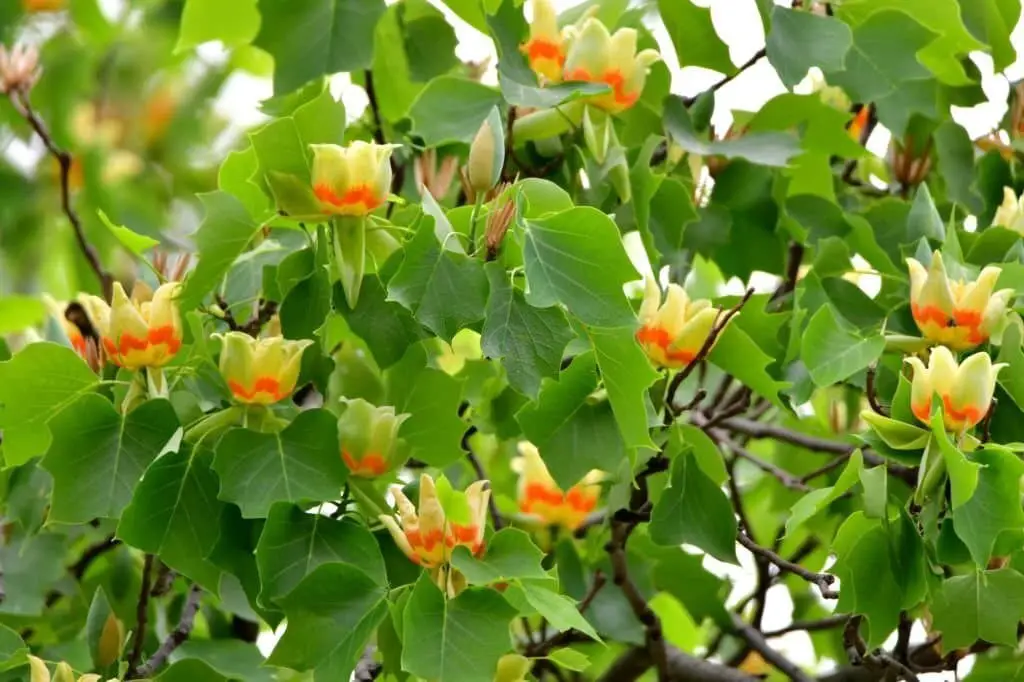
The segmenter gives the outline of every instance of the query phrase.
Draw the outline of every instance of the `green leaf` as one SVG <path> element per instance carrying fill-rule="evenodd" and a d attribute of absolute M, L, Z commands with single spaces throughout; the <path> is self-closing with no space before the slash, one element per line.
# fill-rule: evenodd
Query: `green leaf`
<path fill-rule="evenodd" d="M 943 633 L 944 646 L 951 650 L 968 646 L 980 640 L 1012 647 L 1017 645 L 1017 627 L 1024 615 L 1024 576 L 1009 567 L 997 570 L 976 572 L 972 574 L 953 577 L 944 581 L 933 602 L 934 627 Z"/>
<path fill-rule="evenodd" d="M 589 404 L 586 399 L 597 387 L 596 362 L 594 355 L 589 352 L 574 358 L 568 368 L 561 373 L 558 381 L 545 380 L 537 400 L 521 408 L 515 416 L 526 438 L 536 445 L 553 478 L 563 490 L 567 490 L 594 468 L 614 473 L 626 456 L 625 447 L 609 403 Z"/>
<path fill-rule="evenodd" d="M 832 545 L 837 561 L 830 571 L 840 579 L 842 587 L 836 609 L 839 613 L 861 613 L 866 621 L 868 647 L 879 646 L 897 626 L 903 597 L 903 591 L 894 574 L 892 561 L 894 556 L 889 543 L 889 536 L 881 521 L 870 520 L 861 512 L 855 512 L 841 526 Z"/>
<path fill-rule="evenodd" d="M 548 654 L 547 659 L 553 662 L 561 668 L 578 672 L 582 672 L 589 668 L 591 664 L 590 659 L 583 653 L 571 648 L 560 648 Z"/>
<path fill-rule="evenodd" d="M 242 203 L 254 220 L 260 221 L 269 217 L 272 211 L 268 197 L 262 190 L 258 182 L 254 182 L 253 178 L 258 175 L 259 161 L 255 148 L 251 144 L 240 150 L 233 150 L 227 154 L 218 171 L 218 189 L 232 195 Z"/>
<path fill-rule="evenodd" d="M 430 147 L 455 142 L 470 143 L 477 131 L 492 109 L 500 103 L 501 97 L 499 91 L 475 81 L 453 76 L 441 76 L 430 81 L 413 102 L 408 113 L 413 123 L 413 134 L 422 138 L 425 146 Z"/>
<path fill-rule="evenodd" d="M 482 333 L 481 347 L 486 357 L 501 360 L 511 386 L 528 397 L 536 398 L 543 378 L 556 378 L 565 347 L 574 336 L 562 311 L 557 308 L 538 309 L 528 305 L 522 292 L 515 288 L 500 262 L 492 262 L 485 266 L 490 291 Z"/>
<path fill-rule="evenodd" d="M 927 184 L 922 183 L 918 188 L 908 217 L 907 234 L 908 240 L 915 243 L 922 238 L 940 242 L 945 241 L 945 227 L 932 199 Z"/>
<path fill-rule="evenodd" d="M 379 367 L 384 370 L 401 360 L 411 345 L 426 335 L 423 329 L 402 305 L 386 300 L 387 293 L 378 275 L 366 275 L 363 280 L 358 301 L 354 309 L 349 307 L 338 285 L 335 289 L 335 306 L 343 315 L 351 331 L 362 339 Z"/>
<path fill-rule="evenodd" d="M 729 324 L 719 336 L 715 346 L 709 354 L 709 360 L 718 367 L 732 375 L 757 394 L 771 402 L 778 407 L 784 408 L 784 404 L 779 395 L 780 391 L 788 387 L 789 383 L 776 381 L 767 371 L 768 366 L 774 363 L 774 358 L 763 351 L 739 325 L 734 322 Z"/>
<path fill-rule="evenodd" d="M 122 644 L 116 616 L 113 611 L 109 600 L 102 586 L 94 592 L 87 616 L 85 634 L 94 666 L 101 669 L 107 667 L 116 660 L 120 653 Z"/>
<path fill-rule="evenodd" d="M 97 212 L 101 222 L 106 226 L 122 246 L 135 255 L 140 256 L 147 250 L 159 244 L 159 240 L 148 236 L 139 234 L 127 227 L 114 224 L 110 219 L 102 210 L 98 210 Z"/>
<path fill-rule="evenodd" d="M 811 491 L 798 500 L 791 508 L 789 517 L 786 522 L 786 530 L 787 536 L 811 518 L 821 512 L 833 502 L 850 490 L 858 481 L 863 468 L 863 457 L 860 450 L 856 450 L 850 458 L 846 466 L 834 486 L 825 487 Z"/>
<path fill-rule="evenodd" d="M 801 346 L 801 357 L 807 367 L 813 381 L 819 387 L 831 385 L 846 379 L 877 361 L 885 347 L 884 335 L 877 333 L 866 337 L 838 318 L 831 306 L 826 305 L 820 308 L 812 317 L 803 335 Z"/>
<path fill-rule="evenodd" d="M 484 585 L 504 580 L 527 578 L 546 579 L 548 575 L 541 566 L 544 555 L 525 532 L 512 528 L 506 528 L 497 532 L 488 540 L 485 555 L 480 558 L 473 557 L 465 547 L 457 547 L 452 557 L 452 565 L 464 574 L 466 578 L 471 584 Z"/>
<path fill-rule="evenodd" d="M 158 677 L 159 682 L 210 682 L 212 675 L 218 675 L 226 682 L 230 680 L 244 680 L 248 682 L 273 682 L 277 679 L 276 670 L 266 665 L 258 649 L 240 640 L 229 639 L 201 640 L 194 638 L 183 643 L 175 652 L 180 658 Z"/>
<path fill-rule="evenodd" d="M 450 342 L 455 333 L 484 317 L 487 297 L 487 279 L 481 261 L 462 254 L 443 249 L 435 234 L 431 221 L 423 221 L 414 238 L 405 245 L 403 261 L 388 285 L 388 300 L 399 303 L 410 311 L 424 326 Z"/>
<path fill-rule="evenodd" d="M 3 566 L 5 595 L 4 600 L 0 604 L 0 614 L 35 617 L 42 616 L 47 605 L 47 593 L 66 572 L 64 564 L 67 540 L 61 535 L 46 533 L 30 535 L 15 531 L 0 547 L 0 566 Z"/>
<path fill-rule="evenodd" d="M 512 77 L 501 72 L 499 67 L 499 84 L 504 100 L 511 105 L 520 107 L 539 108 L 553 108 L 583 98 L 604 94 L 610 91 L 609 86 L 603 84 L 578 82 L 563 83 L 546 87 L 539 87 L 531 83 L 522 83 Z"/>
<path fill-rule="evenodd" d="M 319 566 L 280 601 L 288 619 L 288 626 L 266 663 L 301 671 L 313 669 L 315 678 L 327 680 L 345 680 L 349 678 L 372 635 L 387 615 L 386 589 L 357 568 L 348 564 L 332 563 Z"/>
<path fill-rule="evenodd" d="M 280 503 L 272 506 L 256 549 L 256 557 L 262 587 L 260 599 L 274 601 L 287 594 L 321 565 L 342 563 L 358 568 L 376 584 L 382 586 L 387 584 L 383 559 L 376 541 L 364 525 L 348 519 L 335 520 L 318 513 L 308 513 L 293 505 Z"/>
<path fill-rule="evenodd" d="M 952 507 L 954 511 L 971 499 L 978 485 L 980 464 L 976 462 L 969 461 L 960 449 L 953 444 L 945 430 L 941 410 L 937 410 L 932 416 L 931 421 L 932 439 L 927 447 L 939 446 L 950 481 Z"/>
<path fill-rule="evenodd" d="M 427 352 L 422 344 L 411 347 L 402 360 L 390 368 L 385 376 L 386 392 L 390 404 L 394 405 L 397 414 L 406 413 L 410 415 L 401 425 L 399 434 L 410 448 L 409 456 L 435 466 L 445 466 L 463 457 L 461 439 L 468 426 L 459 416 L 459 409 L 462 399 L 462 387 L 459 381 L 440 370 L 429 367 Z"/>
<path fill-rule="evenodd" d="M 653 368 L 646 356 L 635 340 L 635 327 L 593 328 L 588 330 L 601 376 L 627 448 L 655 448 L 654 444 L 650 437 L 647 410 L 647 389 L 661 377 Z"/>
<path fill-rule="evenodd" d="M 403 669 L 416 676 L 441 682 L 492 682 L 499 658 L 513 648 L 508 623 L 517 613 L 495 590 L 488 588 L 469 588 L 453 599 L 447 599 L 425 574 L 416 584 L 404 611 L 402 665 Z"/>
<path fill-rule="evenodd" d="M 49 424 L 54 438 L 41 464 L 53 475 L 53 493 L 48 520 L 53 523 L 84 524 L 96 518 L 118 518 L 131 499 L 133 491 L 147 468 L 179 428 L 178 419 L 169 401 L 160 399 L 147 401 L 123 417 L 104 396 L 88 394 L 80 397 L 70 407 L 53 418 Z"/>
<path fill-rule="evenodd" d="M 17 332 L 39 325 L 46 319 L 47 310 L 42 300 L 35 297 L 18 295 L 0 297 L 0 335 L 5 335 L 10 333 Z"/>
<path fill-rule="evenodd" d="M 652 572 L 655 588 L 670 594 L 682 604 L 695 621 L 701 622 L 706 618 L 710 618 L 723 627 L 732 622 L 724 606 L 724 597 L 728 592 L 728 583 L 723 579 L 709 572 L 703 565 L 703 555 L 688 553 L 677 547 L 671 548 L 657 547 L 655 552 L 648 551 L 645 546 L 643 554 L 651 558 L 653 565 Z M 637 536 L 645 538 L 647 545 L 653 542 L 644 536 Z M 631 545 L 638 540 L 635 538 L 630 540 Z"/>
<path fill-rule="evenodd" d="M 877 466 L 870 469 L 861 469 L 859 476 L 863 491 L 863 499 L 865 515 L 869 518 L 880 519 L 887 519 L 888 493 L 888 483 L 889 477 L 887 468 L 883 466 Z"/>
<path fill-rule="evenodd" d="M 256 6 L 256 0 L 186 0 L 182 13 L 180 31 L 175 49 L 176 54 L 210 41 L 221 41 L 227 47 L 249 44 L 255 37 L 260 25 L 260 14 Z"/>
<path fill-rule="evenodd" d="M 918 50 L 917 59 L 945 82 L 954 85 L 965 85 L 971 82 L 959 61 L 960 56 L 985 47 L 967 29 L 961 18 L 961 4 L 955 0 L 910 0 L 905 2 L 901 0 L 852 0 L 838 8 L 839 17 L 852 26 L 864 25 L 879 15 L 895 14 L 891 10 L 904 12 L 935 34 L 934 39 Z M 864 49 L 874 51 L 880 60 L 887 57 L 879 44 L 868 44 Z"/>
<path fill-rule="evenodd" d="M 591 625 L 579 611 L 577 606 L 572 599 L 533 582 L 523 580 L 513 589 L 513 594 L 515 589 L 521 590 L 525 601 L 554 627 L 561 631 L 572 629 L 585 634 L 593 640 L 600 641 L 597 633 Z"/>
<path fill-rule="evenodd" d="M 638 279 L 638 274 L 629 259 L 622 244 L 619 231 L 614 222 L 605 214 L 593 207 L 580 206 L 542 218 L 527 220 L 525 234 L 524 257 L 528 285 L 526 301 L 535 307 L 546 308 L 560 303 L 585 324 L 603 327 L 635 325 L 635 317 L 622 289 L 624 283 Z"/>
<path fill-rule="evenodd" d="M 786 87 L 791 88 L 802 80 L 811 66 L 816 66 L 825 71 L 839 71 L 843 69 L 846 54 L 852 46 L 853 37 L 848 25 L 832 17 L 774 6 L 771 16 L 771 29 L 767 38 L 767 57 Z"/>
<path fill-rule="evenodd" d="M 872 15 L 868 20 L 853 29 L 853 46 L 846 55 L 845 70 L 825 70 L 827 82 L 843 87 L 854 101 L 866 102 L 876 100 L 897 91 L 905 82 L 929 78 L 932 74 L 917 58 L 918 52 L 934 38 L 934 34 L 914 19 L 922 15 L 910 15 L 901 11 L 883 11 Z"/>
<path fill-rule="evenodd" d="M 1024 474 L 1024 464 L 1016 454 L 1000 447 L 987 447 L 974 453 L 973 461 L 983 466 L 978 475 L 977 489 L 969 499 L 953 511 L 953 520 L 955 531 L 970 551 L 975 563 L 980 567 L 987 566 L 997 539 L 1005 531 L 1024 531 L 1024 509 L 1021 505 L 1020 488 L 1019 482 Z"/>
<path fill-rule="evenodd" d="M 213 466 L 221 481 L 220 498 L 238 505 L 245 518 L 259 518 L 267 516 L 273 503 L 284 501 L 295 503 L 312 501 L 321 502 L 337 498 L 347 478 L 348 469 L 341 460 L 338 440 L 336 417 L 326 410 L 308 410 L 300 413 L 287 428 L 278 433 L 264 433 L 238 428 L 228 431 L 218 443 Z"/>
<path fill-rule="evenodd" d="M 66 408 L 79 397 L 97 386 L 99 379 L 76 353 L 68 347 L 51 343 L 34 343 L 27 346 L 8 361 L 0 363 L 0 426 L 3 430 L 3 452 L 6 466 L 17 466 L 46 451 L 52 442 L 47 422 Z"/>
<path fill-rule="evenodd" d="M 260 228 L 251 218 L 245 205 L 232 195 L 222 191 L 217 191 L 198 195 L 207 213 L 194 238 L 197 246 L 199 262 L 186 279 L 183 290 L 178 300 L 179 306 L 183 312 L 198 306 L 208 294 L 216 288 L 235 260 L 241 254 Z"/>
<path fill-rule="evenodd" d="M 685 452 L 673 459 L 669 485 L 663 492 L 652 512 L 650 527 L 651 540 L 660 545 L 677 545 L 685 543 L 695 545 L 719 560 L 737 564 L 735 549 L 737 524 L 731 504 L 723 491 L 702 471 L 695 458 Z"/>
<path fill-rule="evenodd" d="M 1017 60 L 1017 52 L 1010 38 L 1011 34 L 1021 15 L 1021 0 L 994 0 L 966 1 L 961 0 L 960 5 L 963 22 L 972 35 L 987 43 L 991 49 L 994 71 L 999 73 Z"/>
<path fill-rule="evenodd" d="M 676 52 L 681 67 L 697 66 L 715 70 L 727 75 L 732 74 L 737 70 L 731 60 L 728 46 L 719 38 L 712 22 L 710 8 L 696 5 L 690 0 L 658 0 L 658 8 Z"/>
<path fill-rule="evenodd" d="M 862 412 L 862 417 L 888 446 L 898 450 L 919 450 L 925 447 L 931 435 L 929 431 L 918 426 L 886 417 L 875 412 L 869 410 Z"/>
<path fill-rule="evenodd" d="M 785 167 L 792 158 L 802 153 L 798 139 L 789 134 L 780 132 L 751 133 L 735 139 L 712 141 L 700 138 L 695 130 L 686 105 L 680 96 L 671 96 L 665 103 L 664 120 L 666 129 L 673 140 L 685 151 L 702 156 L 720 156 L 728 159 L 742 158 L 754 164 L 773 167 Z"/>
<path fill-rule="evenodd" d="M 947 198 L 964 206 L 972 213 L 981 214 L 985 208 L 975 187 L 976 177 L 973 142 L 963 127 L 952 121 L 944 121 L 934 132 L 935 149 L 938 159 L 938 169 L 946 184 Z"/>
<path fill-rule="evenodd" d="M 274 92 L 278 94 L 289 92 L 318 77 L 345 71 L 356 71 L 369 67 L 373 58 L 375 27 L 386 8 L 384 0 L 307 0 L 299 6 L 289 0 L 259 0 L 259 9 L 262 16 L 261 30 L 253 43 L 275 57 Z"/>
<path fill-rule="evenodd" d="M 997 360 L 1009 365 L 1005 370 L 1000 372 L 998 378 L 999 386 L 1012 398 L 1018 409 L 1024 410 L 1024 350 L 1022 350 L 1021 329 L 1017 324 L 1008 324 L 1004 331 L 1003 340 Z"/>
<path fill-rule="evenodd" d="M 220 581 L 220 570 L 206 558 L 213 551 L 219 536 L 219 520 L 223 504 L 217 500 L 218 480 L 210 466 L 211 455 L 210 451 L 195 451 L 183 445 L 181 451 L 164 454 L 152 463 L 135 489 L 131 501 L 124 511 L 117 529 L 117 536 L 127 544 L 146 552 L 157 555 L 167 565 L 212 591 L 216 591 Z"/>
<path fill-rule="evenodd" d="M 27 656 L 30 651 L 28 647 L 24 642 L 17 632 L 4 625 L 0 625 L 0 671 L 4 671 L 25 665 L 27 661 Z"/>
<path fill-rule="evenodd" d="M 718 447 L 706 432 L 702 429 L 692 425 L 677 421 L 673 428 L 678 434 L 681 443 L 692 447 L 693 455 L 702 470 L 715 484 L 720 486 L 724 485 L 729 475 Z"/>

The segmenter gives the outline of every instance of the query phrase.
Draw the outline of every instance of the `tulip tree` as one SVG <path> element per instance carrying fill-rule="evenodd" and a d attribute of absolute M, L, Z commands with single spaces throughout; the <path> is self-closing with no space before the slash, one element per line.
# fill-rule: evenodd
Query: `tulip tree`
<path fill-rule="evenodd" d="M 764 29 L 764 47 L 723 43 L 721 17 L 691 0 L 529 0 L 12 0 L 0 3 L 0 520 L 0 682 L 403 680 L 474 682 L 533 680 L 874 682 L 929 679 L 1024 680 L 1024 445 L 1024 198 L 1024 86 L 1011 85 L 998 129 L 974 140 L 950 112 L 984 102 L 982 68 L 1001 73 L 1018 59 L 1010 33 L 1021 17 L 1020 0 L 856 0 L 734 3 Z M 721 92 L 743 93 L 757 77 L 778 74 L 778 93 L 754 111 L 727 111 Z M 495 48 L 492 64 L 460 61 L 454 23 Z M 256 78 L 271 92 L 254 112 L 218 99 Z M 702 93 L 679 95 L 688 66 L 719 73 Z"/>

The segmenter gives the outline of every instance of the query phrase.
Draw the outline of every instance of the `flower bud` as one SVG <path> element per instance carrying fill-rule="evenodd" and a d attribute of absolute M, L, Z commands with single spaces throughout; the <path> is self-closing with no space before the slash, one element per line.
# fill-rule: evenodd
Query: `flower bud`
<path fill-rule="evenodd" d="M 313 190 L 323 214 L 334 215 L 365 216 L 383 205 L 389 196 L 392 179 L 392 172 L 390 161 L 391 153 L 398 145 L 381 145 L 360 141 L 355 141 L 345 147 L 329 144 L 309 145 L 313 153 L 312 174 Z"/>
<path fill-rule="evenodd" d="M 1004 196 L 1002 204 L 998 207 L 993 220 L 992 226 L 1001 226 L 1020 234 L 1024 234 L 1024 194 L 1019 198 L 1015 195 L 1013 189 L 1009 187 L 1003 187 Z"/>
<path fill-rule="evenodd" d="M 289 397 L 294 390 L 300 373 L 303 351 L 314 342 L 307 340 L 286 340 L 279 336 L 257 339 L 243 332 L 232 331 L 222 335 L 212 335 L 223 342 L 219 362 L 220 371 L 236 401 L 245 404 L 267 405 L 279 402 Z"/>
<path fill-rule="evenodd" d="M 527 658 L 518 654 L 506 654 L 499 660 L 496 673 L 494 678 L 494 682 L 524 682 L 532 666 L 532 662 Z"/>
<path fill-rule="evenodd" d="M 645 295 L 639 313 L 641 326 L 636 335 L 637 340 L 651 361 L 659 367 L 674 368 L 684 367 L 694 360 L 710 334 L 720 313 L 707 299 L 691 301 L 683 288 L 675 284 L 670 284 L 663 305 L 660 287 L 653 278 L 647 277 Z"/>
<path fill-rule="evenodd" d="M 404 442 L 398 436 L 400 426 L 409 416 L 405 414 L 396 415 L 393 406 L 375 406 L 362 399 L 346 400 L 346 408 L 337 422 L 341 447 L 341 456 L 354 477 L 372 478 L 380 476 L 404 462 Z"/>
<path fill-rule="evenodd" d="M 1001 327 L 1013 291 L 1008 289 L 992 292 L 1002 270 L 995 266 L 986 266 L 975 281 L 952 280 L 948 277 L 940 251 L 935 251 L 928 269 L 912 257 L 907 259 L 911 283 L 911 308 L 914 319 L 922 334 L 930 341 L 948 346 L 954 350 L 969 350 L 988 340 L 991 335 Z"/>
<path fill-rule="evenodd" d="M 448 563 L 455 546 L 465 546 L 474 556 L 482 553 L 487 510 L 490 493 L 488 481 L 476 481 L 463 492 L 452 491 L 446 479 L 439 479 L 438 484 L 426 473 L 420 479 L 418 508 L 414 506 L 397 485 L 390 488 L 397 505 L 397 515 L 380 515 L 380 520 L 388 529 L 398 546 L 412 562 L 432 569 Z M 437 488 L 443 484 L 445 489 L 444 507 Z"/>
<path fill-rule="evenodd" d="M 513 466 L 519 472 L 518 503 L 521 511 L 542 521 L 546 524 L 560 526 L 568 530 L 576 530 L 596 507 L 600 492 L 599 482 L 602 475 L 598 470 L 591 471 L 565 494 L 551 476 L 536 447 L 531 443 L 524 441 L 519 444 L 520 459 L 514 462 Z"/>
<path fill-rule="evenodd" d="M 114 282 L 112 304 L 108 306 L 100 297 L 84 295 L 80 300 L 90 320 L 99 333 L 104 351 L 109 361 L 118 366 L 133 370 L 145 367 L 161 367 L 169 362 L 180 349 L 183 332 L 181 318 L 176 299 L 180 289 L 180 283 L 170 282 L 162 285 L 154 291 L 141 281 L 136 283 L 130 299 L 119 282 Z"/>
<path fill-rule="evenodd" d="M 482 195 L 492 189 L 499 181 L 504 163 L 505 145 L 502 118 L 498 108 L 494 107 L 481 126 L 472 143 L 467 164 L 467 178 L 470 187 L 476 195 Z"/>
<path fill-rule="evenodd" d="M 573 39 L 566 58 L 563 76 L 565 81 L 581 81 L 606 84 L 612 88 L 612 93 L 591 97 L 588 101 L 612 113 L 618 113 L 633 106 L 642 93 L 650 66 L 662 58 L 656 50 L 650 49 L 637 52 L 637 33 L 635 29 L 621 28 L 612 35 L 600 20 L 592 17 L 584 21 L 578 33 Z"/>
<path fill-rule="evenodd" d="M 38 63 L 39 55 L 37 48 L 18 44 L 8 51 L 6 47 L 0 44 L 0 94 L 5 94 L 18 92 L 26 93 L 32 88 L 42 73 Z"/>
<path fill-rule="evenodd" d="M 1003 363 L 993 364 L 988 353 L 976 353 L 958 365 L 951 351 L 943 345 L 932 349 L 927 367 L 918 357 L 909 357 L 904 360 L 913 367 L 911 398 L 911 409 L 916 418 L 926 424 L 930 423 L 933 396 L 937 394 L 942 402 L 944 427 L 950 432 L 962 432 L 980 423 L 989 410 L 994 392 L 998 372 L 1007 365 Z"/>

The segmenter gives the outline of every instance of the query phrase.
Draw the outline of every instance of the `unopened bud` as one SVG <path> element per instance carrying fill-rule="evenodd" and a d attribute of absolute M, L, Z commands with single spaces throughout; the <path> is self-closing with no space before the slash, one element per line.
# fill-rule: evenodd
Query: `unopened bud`
<path fill-rule="evenodd" d="M 467 164 L 467 176 L 471 189 L 478 195 L 482 195 L 492 189 L 498 182 L 503 167 L 505 147 L 502 119 L 498 108 L 494 107 L 478 131 L 472 143 Z"/>
<path fill-rule="evenodd" d="M 607 157 L 609 148 L 612 142 L 613 130 L 611 123 L 611 118 L 607 113 L 588 106 L 583 115 L 583 125 L 584 139 L 587 147 L 597 163 L 603 165 Z"/>
<path fill-rule="evenodd" d="M 38 64 L 39 53 L 35 47 L 19 44 L 8 50 L 4 45 L 0 45 L 0 93 L 5 94 L 16 93 L 26 93 L 34 86 L 41 74 L 41 70 Z"/>
<path fill-rule="evenodd" d="M 485 237 L 487 260 L 490 261 L 496 258 L 502 242 L 515 214 L 516 204 L 507 194 L 507 186 L 500 186 L 498 190 L 498 198 L 487 219 Z"/>

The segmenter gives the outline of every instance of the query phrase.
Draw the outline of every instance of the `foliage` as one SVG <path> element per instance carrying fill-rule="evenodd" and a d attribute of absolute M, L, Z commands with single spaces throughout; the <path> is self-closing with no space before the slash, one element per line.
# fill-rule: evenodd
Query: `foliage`
<path fill-rule="evenodd" d="M 976 663 L 966 681 L 1024 680 L 1019 643 L 1024 627 L 1024 320 L 1024 199 L 1024 86 L 1013 84 L 1001 130 L 973 140 L 950 112 L 984 102 L 978 52 L 1001 73 L 1018 59 L 1010 34 L 1022 14 L 1019 0 L 855 0 L 756 4 L 766 41 L 745 63 L 735 64 L 718 15 L 692 0 L 588 0 L 578 4 L 512 0 L 13 0 L 0 3 L 0 498 L 0 682 L 129 679 L 201 682 L 375 679 L 474 682 L 556 679 L 657 680 L 882 682 Z M 724 111 L 719 92 L 749 84 L 750 70 L 775 71 L 786 90 L 754 111 Z M 224 94 L 248 79 L 273 90 L 256 111 L 224 118 Z M 495 68 L 458 59 L 455 24 L 466 24 L 498 52 Z M 675 94 L 680 67 L 711 68 L 720 78 L 694 98 Z M 798 629 L 812 633 L 802 666 L 784 656 L 777 637 Z M 792 625 L 772 633 L 763 622 L 783 591 L 793 604 Z M 738 593 L 724 562 L 753 573 L 753 593 Z M 367 104 L 337 99 L 339 85 L 365 93 Z"/>

